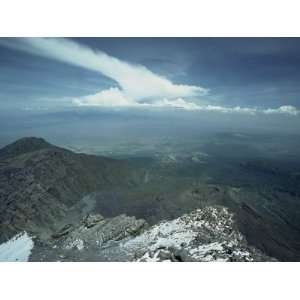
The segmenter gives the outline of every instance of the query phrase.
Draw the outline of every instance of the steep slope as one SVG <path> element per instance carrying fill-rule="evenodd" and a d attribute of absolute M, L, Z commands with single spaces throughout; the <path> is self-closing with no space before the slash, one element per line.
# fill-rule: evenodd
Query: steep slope
<path fill-rule="evenodd" d="M 76 154 L 67 150 L 53 146 L 42 140 L 38 139 L 28 138 L 16 142 L 4 148 L 0 152 L 0 232 L 0 241 L 5 240 L 20 230 L 25 230 L 47 236 L 53 232 L 59 225 L 59 221 L 66 216 L 67 212 L 85 195 L 94 191 L 113 187 L 128 186 L 134 183 L 134 171 L 125 162 L 102 157 L 82 154 Z"/>

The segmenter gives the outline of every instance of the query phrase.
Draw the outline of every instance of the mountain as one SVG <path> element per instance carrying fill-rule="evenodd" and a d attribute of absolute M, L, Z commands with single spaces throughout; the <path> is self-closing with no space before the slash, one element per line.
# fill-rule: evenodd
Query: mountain
<path fill-rule="evenodd" d="M 1 160 L 14 157 L 23 154 L 31 152 L 48 148 L 54 148 L 56 147 L 52 145 L 47 142 L 42 138 L 30 137 L 26 138 L 22 138 L 0 149 L 0 160 Z"/>
<path fill-rule="evenodd" d="M 80 217 L 79 201 L 86 195 L 92 192 L 113 187 L 129 186 L 135 184 L 136 172 L 126 162 L 97 156 L 75 153 L 52 145 L 42 139 L 36 138 L 24 138 L 7 146 L 0 150 L 0 241 L 6 240 L 16 233 L 23 230 L 46 237 L 50 235 L 60 225 L 60 221 L 67 217 L 76 219 Z"/>
<path fill-rule="evenodd" d="M 21 261 L 75 261 L 125 261 L 158 262 L 165 261 L 178 262 L 241 261 L 245 262 L 258 261 L 273 261 L 274 259 L 265 255 L 260 251 L 248 245 L 246 240 L 238 230 L 232 215 L 225 207 L 217 206 L 211 206 L 202 209 L 198 209 L 173 220 L 161 222 L 150 227 L 145 220 L 125 215 L 121 215 L 111 218 L 105 218 L 101 215 L 88 215 L 74 226 L 64 226 L 46 242 L 29 236 L 26 232 L 18 235 L 0 246 L 0 260 Z"/>
<path fill-rule="evenodd" d="M 228 185 L 195 182 L 194 174 L 185 173 L 190 167 L 179 169 L 175 166 L 151 164 L 147 165 L 147 160 L 139 158 L 137 164 L 132 160 L 122 160 L 73 152 L 53 145 L 40 138 L 24 138 L 0 149 L 0 243 L 12 241 L 6 245 L 24 244 L 31 247 L 31 237 L 34 241 L 33 260 L 50 260 L 61 260 L 60 255 L 66 255 L 65 260 L 155 260 L 162 255 L 173 259 L 177 258 L 178 246 L 185 254 L 185 259 L 192 260 L 196 258 L 191 254 L 201 250 L 203 245 L 231 243 L 226 231 L 214 231 L 218 225 L 209 215 L 217 215 L 221 223 L 228 224 L 235 236 L 241 236 L 233 242 L 240 249 L 247 249 L 250 260 L 270 260 L 269 256 L 284 260 L 292 261 L 299 260 L 298 223 L 297 197 L 284 191 L 262 190 L 255 187 L 235 187 Z M 132 250 L 135 258 L 127 253 L 125 257 L 121 255 L 124 239 L 130 238 L 138 240 L 137 236 L 143 236 L 144 248 L 152 249 L 148 254 L 138 255 L 139 249 Z M 224 259 L 225 248 L 211 249 L 207 246 L 210 250 L 217 251 L 216 258 L 229 260 L 247 260 L 244 258 L 227 255 Z M 81 247 L 87 243 L 84 252 L 66 252 L 64 239 L 68 239 L 69 244 Z M 176 251 L 171 247 L 161 251 L 157 241 L 163 238 L 176 245 Z M 175 241 L 186 238 L 185 234 L 192 234 L 193 238 L 189 242 L 187 247 L 177 245 Z M 165 227 L 174 229 L 166 235 L 152 235 L 164 231 Z M 208 228 L 198 225 L 204 220 L 215 225 Z M 208 208 L 223 206 L 227 213 Z M 94 248 L 101 242 L 106 250 Z M 195 260 L 206 260 L 205 256 Z M 261 251 L 268 256 L 257 254 Z M 178 222 L 184 227 L 178 228 Z M 251 250 L 252 246 L 259 250 Z M 285 206 L 281 205 L 284 198 Z M 200 233 L 194 232 L 195 227 Z"/>

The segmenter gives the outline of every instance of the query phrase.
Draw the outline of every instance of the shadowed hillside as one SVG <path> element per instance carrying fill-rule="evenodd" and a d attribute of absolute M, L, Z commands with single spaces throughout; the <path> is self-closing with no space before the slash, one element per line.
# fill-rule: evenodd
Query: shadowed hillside
<path fill-rule="evenodd" d="M 19 230 L 27 230 L 34 233 L 48 234 L 52 232 L 70 209 L 74 205 L 85 195 L 94 191 L 115 186 L 129 186 L 135 184 L 135 174 L 126 162 L 92 155 L 79 154 L 51 145 L 42 139 L 34 138 L 24 138 L 3 148 L 0 152 L 0 213 L 1 219 L 0 232 L 1 240 L 6 239 Z"/>

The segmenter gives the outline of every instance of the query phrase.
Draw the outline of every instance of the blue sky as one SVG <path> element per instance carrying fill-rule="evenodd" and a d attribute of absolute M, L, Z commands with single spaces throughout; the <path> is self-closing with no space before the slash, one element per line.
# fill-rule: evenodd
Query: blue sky
<path fill-rule="evenodd" d="M 296 38 L 87 38 L 65 39 L 26 39 L 22 38 L 14 39 L 0 38 L 0 104 L 3 109 L 27 109 L 34 110 L 49 109 L 62 110 L 68 107 L 102 107 L 114 109 L 119 107 L 149 109 L 155 108 L 164 110 L 173 109 L 211 111 L 217 113 L 282 114 L 297 115 L 300 104 L 300 39 Z"/>

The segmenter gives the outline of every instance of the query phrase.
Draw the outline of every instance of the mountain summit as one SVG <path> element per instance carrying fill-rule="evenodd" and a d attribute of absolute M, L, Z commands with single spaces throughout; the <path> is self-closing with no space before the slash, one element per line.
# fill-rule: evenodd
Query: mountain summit
<path fill-rule="evenodd" d="M 8 145 L 1 149 L 0 150 L 0 160 L 14 157 L 23 154 L 43 149 L 48 148 L 55 147 L 46 141 L 42 138 L 32 137 L 26 137 L 18 140 Z"/>

